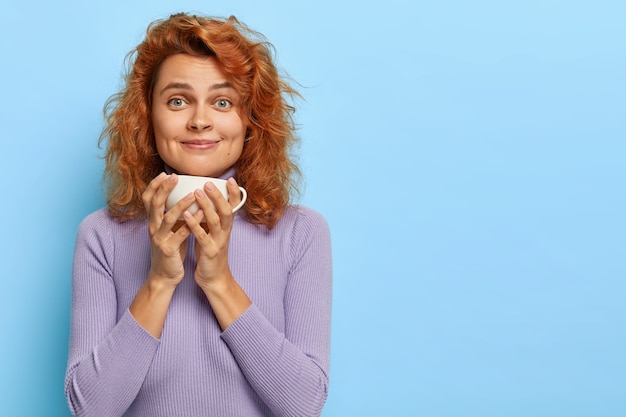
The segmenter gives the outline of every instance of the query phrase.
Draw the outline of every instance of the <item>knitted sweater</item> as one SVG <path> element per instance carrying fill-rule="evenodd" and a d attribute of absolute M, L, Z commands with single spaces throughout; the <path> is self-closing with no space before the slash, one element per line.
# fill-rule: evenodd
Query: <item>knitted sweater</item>
<path fill-rule="evenodd" d="M 65 392 L 71 411 L 78 416 L 190 417 L 211 416 L 306 416 L 319 415 L 327 397 L 328 379 L 331 295 L 331 254 L 329 230 L 325 221 L 318 213 L 301 206 L 291 206 L 272 230 L 251 224 L 241 214 L 236 217 L 230 239 L 229 262 L 233 275 L 252 301 L 252 305 L 224 331 L 220 329 L 206 297 L 192 278 L 196 262 L 192 235 L 184 263 L 185 277 L 175 291 L 160 339 L 155 339 L 136 322 L 128 309 L 150 269 L 150 246 L 146 221 L 117 222 L 103 209 L 88 216 L 79 226 L 74 257 L 71 333 Z"/>

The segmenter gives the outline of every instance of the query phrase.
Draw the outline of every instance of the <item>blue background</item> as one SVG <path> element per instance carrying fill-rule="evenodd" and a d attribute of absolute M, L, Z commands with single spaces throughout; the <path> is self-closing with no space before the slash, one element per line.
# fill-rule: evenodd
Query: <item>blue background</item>
<path fill-rule="evenodd" d="M 2 246 L 0 416 L 68 416 L 63 390 L 69 327 L 71 259 L 76 228 L 83 217 L 105 204 L 100 183 L 103 165 L 97 145 L 104 101 L 120 87 L 124 55 L 141 40 L 147 23 L 177 11 L 235 16 L 266 35 L 277 48 L 279 65 L 300 84 L 305 100 L 299 106 L 301 161 L 308 183 L 300 201 L 323 212 L 332 227 L 335 265 L 331 389 L 323 416 L 626 416 L 626 271 L 625 170 L 626 108 L 626 5 L 620 1 L 531 0 L 523 2 L 488 0 L 397 1 L 163 1 L 51 2 L 24 0 L 4 5 L 0 31 L 3 98 L 0 102 L 2 186 Z"/>

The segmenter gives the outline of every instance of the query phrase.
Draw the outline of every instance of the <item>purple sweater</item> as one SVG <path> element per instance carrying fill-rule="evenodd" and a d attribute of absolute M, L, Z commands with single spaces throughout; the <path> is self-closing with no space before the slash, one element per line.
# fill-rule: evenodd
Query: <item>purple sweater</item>
<path fill-rule="evenodd" d="M 326 399 L 328 386 L 331 292 L 331 252 L 328 225 L 320 214 L 304 207 L 294 206 L 288 208 L 273 230 L 253 225 L 240 215 L 236 217 L 231 236 L 229 255 L 231 271 L 253 304 L 223 332 L 220 328 L 206 298 L 193 279 L 196 260 L 191 241 L 185 261 L 185 277 L 174 293 L 160 340 L 155 339 L 136 322 L 128 309 L 150 269 L 150 247 L 146 221 L 130 221 L 121 223 L 110 218 L 105 209 L 93 213 L 82 222 L 78 232 L 74 257 L 71 335 L 65 390 L 71 411 L 78 416 L 194 417 L 207 416 L 319 416 Z"/>

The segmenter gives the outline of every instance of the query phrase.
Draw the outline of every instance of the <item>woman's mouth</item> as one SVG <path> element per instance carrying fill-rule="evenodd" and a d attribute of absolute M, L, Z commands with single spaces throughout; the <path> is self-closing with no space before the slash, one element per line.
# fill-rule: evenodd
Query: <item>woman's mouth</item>
<path fill-rule="evenodd" d="M 193 150 L 200 151 L 213 149 L 219 145 L 220 141 L 212 140 L 190 140 L 181 142 L 184 147 L 188 149 Z"/>

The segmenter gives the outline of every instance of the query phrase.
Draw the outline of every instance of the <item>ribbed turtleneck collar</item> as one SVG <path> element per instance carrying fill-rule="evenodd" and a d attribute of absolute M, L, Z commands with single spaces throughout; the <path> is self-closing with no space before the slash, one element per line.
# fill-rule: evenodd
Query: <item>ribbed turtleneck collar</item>
<path fill-rule="evenodd" d="M 236 171 L 234 166 L 230 168 L 222 175 L 219 178 L 227 180 L 228 179 L 232 177 L 235 177 Z M 178 173 L 174 169 L 166 164 L 164 164 L 164 169 L 167 174 Z"/>

